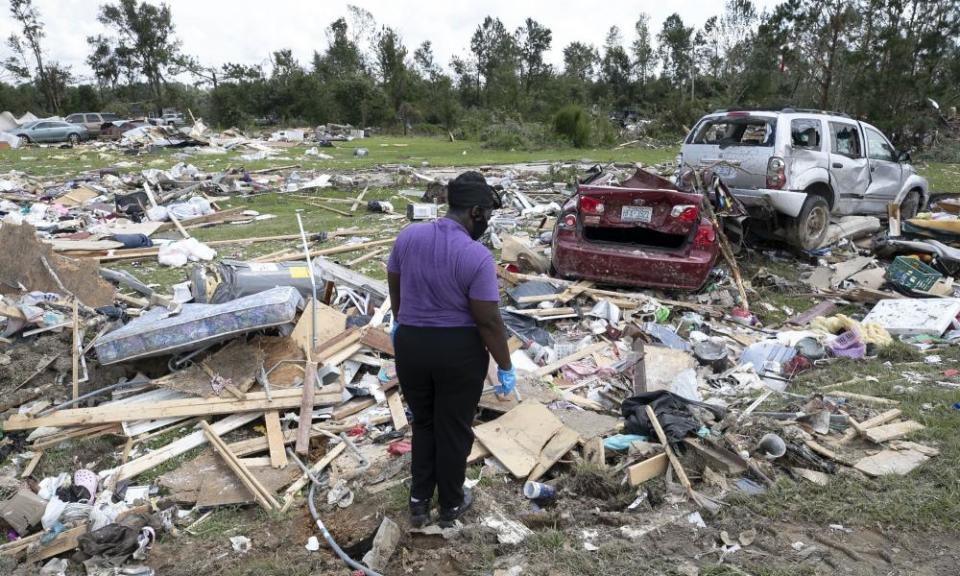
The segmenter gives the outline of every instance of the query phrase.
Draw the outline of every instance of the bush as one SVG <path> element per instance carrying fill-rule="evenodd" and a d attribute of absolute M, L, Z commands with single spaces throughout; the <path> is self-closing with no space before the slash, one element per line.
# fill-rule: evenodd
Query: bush
<path fill-rule="evenodd" d="M 574 146 L 578 148 L 588 147 L 591 141 L 592 129 L 590 118 L 588 114 L 584 109 L 577 105 L 568 105 L 558 111 L 554 118 L 554 130 L 561 137 L 567 140 Z"/>
<path fill-rule="evenodd" d="M 480 130 L 479 140 L 484 148 L 507 150 L 537 150 L 555 145 L 556 141 L 549 129 L 541 123 L 523 122 L 509 118 L 498 122 L 489 124 Z"/>

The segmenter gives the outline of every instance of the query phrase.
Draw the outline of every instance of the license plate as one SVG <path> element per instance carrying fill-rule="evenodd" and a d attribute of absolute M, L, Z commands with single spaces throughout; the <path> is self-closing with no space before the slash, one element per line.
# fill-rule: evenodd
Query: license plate
<path fill-rule="evenodd" d="M 646 206 L 623 206 L 621 209 L 621 221 L 634 222 L 648 223 L 652 220 L 653 208 Z"/>

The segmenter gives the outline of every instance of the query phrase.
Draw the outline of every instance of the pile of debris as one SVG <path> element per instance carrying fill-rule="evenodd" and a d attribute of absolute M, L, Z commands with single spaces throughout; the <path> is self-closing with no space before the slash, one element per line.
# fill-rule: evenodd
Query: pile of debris
<path fill-rule="evenodd" d="M 409 418 L 395 373 L 389 330 L 392 321 L 385 283 L 324 258 L 362 247 L 382 256 L 394 239 L 365 240 L 359 230 L 268 237 L 297 245 L 254 261 L 220 260 L 215 265 L 197 266 L 172 295 L 159 293 L 127 272 L 99 268 L 98 263 L 155 257 L 168 266 L 215 259 L 215 251 L 189 236 L 191 226 L 263 219 L 242 208 L 218 210 L 220 198 L 274 191 L 365 186 L 346 213 L 360 205 L 374 175 L 302 175 L 291 168 L 205 175 L 186 163 L 119 177 L 106 171 L 54 186 L 19 173 L 5 176 L 0 262 L 2 359 L 29 358 L 30 369 L 4 381 L 3 454 L 11 456 L 0 470 L 0 518 L 10 529 L 0 557 L 60 569 L 68 552 L 90 570 L 143 564 L 158 534 L 189 535 L 218 506 L 245 504 L 279 512 L 304 504 L 299 495 L 309 488 L 308 505 L 322 527 L 312 501 L 316 490 L 325 491 L 326 511 L 341 509 L 407 482 Z M 544 168 L 503 168 L 487 179 L 504 192 L 505 207 L 495 214 L 485 240 L 500 252 L 501 308 L 519 381 L 515 398 L 483 394 L 474 429 L 476 441 L 469 459 L 483 476 L 506 478 L 516 493 L 545 508 L 577 492 L 564 484 L 571 467 L 587 467 L 621 478 L 629 496 L 625 512 L 678 510 L 669 521 L 721 509 L 729 492 L 757 494 L 783 476 L 823 485 L 836 473 L 904 474 L 938 455 L 936 447 L 902 440 L 923 425 L 903 417 L 894 400 L 849 392 L 844 381 L 804 395 L 789 390 L 794 376 L 837 358 L 865 358 L 899 341 L 925 349 L 957 339 L 960 298 L 920 298 L 940 293 L 913 261 L 898 258 L 885 268 L 848 238 L 807 257 L 810 273 L 802 286 L 763 270 L 746 280 L 735 263 L 696 295 L 629 290 L 549 277 L 549 249 L 557 215 L 572 197 L 568 186 L 552 183 Z M 383 177 L 410 201 L 407 220 L 433 219 L 442 213 L 444 170 L 425 175 L 399 166 Z M 45 453 L 96 437 L 118 437 L 116 462 L 39 476 Z M 790 317 L 778 328 L 764 327 L 751 309 L 758 289 L 773 286 L 785 291 L 813 291 L 822 302 L 800 313 L 761 303 Z M 518 544 L 533 532 L 510 511 L 480 501 L 480 524 L 503 544 Z M 397 524 L 385 517 L 363 562 L 372 570 L 384 570 L 401 535 Z M 924 250 L 949 263 L 950 251 L 925 241 L 888 240 L 883 248 Z M 180 232 L 182 240 L 153 248 L 150 235 L 165 228 Z M 833 312 L 842 303 L 871 309 L 860 319 Z M 309 246 L 340 236 L 354 239 L 343 245 L 314 251 Z M 624 518 L 621 535 L 632 540 L 646 533 Z M 432 525 L 421 531 L 454 539 L 463 526 L 443 531 Z M 647 487 L 662 478 L 668 494 L 655 500 Z M 377 204 L 387 228 L 404 218 Z M 603 178 L 612 186 L 626 178 L 627 169 L 615 169 Z M 336 199 L 312 194 L 313 205 L 330 207 Z M 728 551 L 749 545 L 750 537 L 726 544 Z M 413 181 L 426 183 L 426 191 L 404 189 Z M 143 296 L 125 296 L 113 283 Z M 487 390 L 496 384 L 494 362 Z M 236 536 L 238 551 L 251 544 Z"/>

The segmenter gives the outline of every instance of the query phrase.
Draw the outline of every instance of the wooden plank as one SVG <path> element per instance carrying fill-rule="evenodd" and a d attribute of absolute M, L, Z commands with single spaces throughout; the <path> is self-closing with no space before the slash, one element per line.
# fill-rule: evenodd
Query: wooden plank
<path fill-rule="evenodd" d="M 316 464 L 310 467 L 310 473 L 315 476 L 321 472 L 346 449 L 346 444 L 341 442 L 329 450 Z M 310 480 L 308 474 L 303 474 L 300 478 L 288 487 L 285 492 L 283 498 L 283 504 L 281 508 L 281 512 L 286 512 L 292 504 L 296 495 Z"/>
<path fill-rule="evenodd" d="M 820 455 L 845 465 L 848 465 L 847 461 L 837 454 L 813 440 L 807 440 L 803 443 L 814 452 Z"/>
<path fill-rule="evenodd" d="M 371 328 L 369 327 L 362 330 L 360 342 L 365 346 L 379 351 L 392 356 L 395 354 L 391 338 L 389 334 L 380 328 Z"/>
<path fill-rule="evenodd" d="M 863 429 L 868 429 L 885 424 L 901 416 L 903 412 L 899 409 L 892 409 L 864 421 L 859 424 Z"/>
<path fill-rule="evenodd" d="M 577 445 L 580 441 L 580 435 L 574 430 L 564 426 L 549 440 L 541 452 L 539 457 L 537 463 L 527 478 L 528 481 L 535 481 L 540 479 L 552 466 Z"/>
<path fill-rule="evenodd" d="M 43 455 L 43 450 L 39 450 L 34 453 L 34 455 L 28 463 L 24 469 L 20 477 L 22 479 L 29 478 L 38 464 Z"/>
<path fill-rule="evenodd" d="M 246 209 L 245 205 L 226 209 L 210 214 L 195 217 L 187 219 L 182 222 L 189 226 L 193 226 L 199 224 L 217 223 L 239 214 Z M 177 226 L 172 222 L 165 222 L 156 230 L 159 232 L 167 231 L 173 229 Z M 276 239 L 286 239 L 283 236 Z M 294 237 L 299 238 L 299 234 Z"/>
<path fill-rule="evenodd" d="M 589 356 L 595 352 L 601 351 L 609 345 L 605 342 L 599 342 L 590 345 L 566 357 L 538 369 L 534 373 L 536 376 L 541 377 L 551 374 L 565 365 Z"/>
<path fill-rule="evenodd" d="M 913 432 L 926 428 L 921 424 L 912 420 L 899 422 L 871 428 L 866 430 L 866 437 L 871 441 L 878 444 L 884 442 L 900 438 Z"/>
<path fill-rule="evenodd" d="M 254 497 L 258 504 L 268 511 L 280 507 L 274 498 L 251 473 L 248 468 L 233 455 L 223 441 L 205 420 L 200 422 L 204 433 L 208 441 Z"/>
<path fill-rule="evenodd" d="M 369 186 L 365 186 L 363 190 L 357 197 L 354 201 L 350 209 L 350 212 L 355 212 L 358 208 L 369 188 Z"/>
<path fill-rule="evenodd" d="M 344 332 L 347 316 L 334 308 L 318 302 L 316 306 L 316 332 L 318 345 Z M 311 297 L 308 302 L 290 337 L 299 345 L 306 354 L 310 345 L 313 308 L 313 301 Z"/>
<path fill-rule="evenodd" d="M 332 414 L 333 420 L 338 421 L 357 413 L 377 404 L 376 398 L 371 397 L 362 397 L 358 398 L 353 398 L 334 409 Z"/>
<path fill-rule="evenodd" d="M 353 217 L 354 214 L 344 211 L 338 209 L 324 204 L 320 204 L 312 202 L 305 202 L 306 204 L 325 210 L 332 212 L 341 216 L 348 217 Z"/>
<path fill-rule="evenodd" d="M 270 465 L 275 468 L 283 468 L 287 466 L 288 462 L 284 444 L 284 438 L 278 410 L 268 410 L 264 414 L 266 433 L 269 449 Z"/>
<path fill-rule="evenodd" d="M 827 395 L 854 400 L 858 400 L 867 403 L 881 405 L 898 405 L 899 401 L 878 397 L 842 391 L 830 391 Z"/>
<path fill-rule="evenodd" d="M 252 468 L 273 467 L 272 463 L 272 459 L 269 457 L 251 457 L 249 458 L 239 458 L 237 460 L 247 467 Z"/>
<path fill-rule="evenodd" d="M 402 430 L 408 426 L 408 421 L 399 392 L 395 392 L 387 395 L 387 403 L 391 416 L 395 430 Z"/>
<path fill-rule="evenodd" d="M 605 468 L 606 466 L 605 448 L 602 437 L 594 437 L 586 442 L 583 447 L 584 459 L 591 465 L 601 468 Z"/>
<path fill-rule="evenodd" d="M 666 473 L 668 462 L 668 457 L 666 453 L 660 453 L 639 463 L 632 465 L 627 468 L 627 475 L 628 483 L 632 486 L 637 486 L 649 480 L 663 475 Z"/>
<path fill-rule="evenodd" d="M 259 411 L 267 409 L 286 409 L 300 406 L 302 391 L 297 389 L 273 391 L 272 400 L 267 398 L 265 392 L 247 393 L 247 400 L 238 400 L 231 398 L 213 398 L 207 399 L 195 398 L 155 402 L 144 406 L 135 405 L 107 406 L 62 410 L 47 416 L 32 418 L 21 415 L 13 415 L 4 424 L 4 430 L 19 430 L 47 426 L 60 427 L 142 420 L 215 415 Z M 312 406 L 337 404 L 342 397 L 339 391 L 318 394 L 314 399 Z"/>
<path fill-rule="evenodd" d="M 100 479 L 113 478 L 117 482 L 132 478 L 186 452 L 202 445 L 206 442 L 206 438 L 202 430 L 197 430 L 163 447 L 115 468 L 99 472 Z M 212 428 L 221 435 L 245 425 L 259 418 L 259 414 L 253 413 L 232 415 L 213 424 Z"/>
<path fill-rule="evenodd" d="M 78 538 L 87 533 L 89 529 L 89 524 L 85 524 L 66 530 L 55 537 L 54 540 L 29 554 L 24 562 L 32 564 L 74 549 L 79 545 Z"/>
<path fill-rule="evenodd" d="M 310 253 L 310 257 L 325 256 L 351 252 L 373 247 L 389 245 L 395 241 L 395 237 L 388 239 L 361 243 L 344 245 L 312 251 Z M 301 251 L 300 253 L 292 253 L 286 256 L 280 256 L 263 261 L 267 262 L 277 262 L 301 260 L 305 257 Z"/>
<path fill-rule="evenodd" d="M 72 340 L 72 400 L 76 401 L 79 395 L 79 352 L 80 346 L 79 323 L 79 304 L 78 300 L 74 299 L 73 304 L 73 316 L 72 325 L 73 329 Z"/>
<path fill-rule="evenodd" d="M 298 454 L 305 455 L 309 452 L 309 431 L 312 424 L 313 416 L 313 407 L 315 399 L 315 392 L 317 376 L 317 364 L 309 360 L 305 366 L 305 371 L 304 384 L 301 393 L 302 397 L 299 403 L 299 423 L 295 450 Z M 310 352 L 307 351 L 308 359 L 310 358 Z"/>
<path fill-rule="evenodd" d="M 76 428 L 65 430 L 55 434 L 37 439 L 31 446 L 32 449 L 42 449 L 50 447 L 72 438 L 83 437 L 93 437 L 111 433 L 120 434 L 119 426 L 115 423 L 112 423 L 99 426 Z"/>
<path fill-rule="evenodd" d="M 25 320 L 26 318 L 20 309 L 15 306 L 9 305 L 1 301 L 0 302 L 0 316 L 21 320 Z"/>
<path fill-rule="evenodd" d="M 349 261 L 343 265 L 347 267 L 352 267 L 356 265 L 371 259 L 382 254 L 387 251 L 387 248 L 381 247 L 382 248 L 377 248 L 370 252 L 366 254 Z"/>

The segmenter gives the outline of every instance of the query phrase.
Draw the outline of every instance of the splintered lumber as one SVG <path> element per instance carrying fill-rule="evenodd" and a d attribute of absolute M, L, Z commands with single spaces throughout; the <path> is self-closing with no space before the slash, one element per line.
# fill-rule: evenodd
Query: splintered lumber
<path fill-rule="evenodd" d="M 70 439 L 79 437 L 90 438 L 108 434 L 114 434 L 118 435 L 122 434 L 122 430 L 118 424 L 114 423 L 111 423 L 99 426 L 76 428 L 59 432 L 59 433 L 37 439 L 31 446 L 32 449 L 44 449 Z"/>
<path fill-rule="evenodd" d="M 541 478 L 551 467 L 580 442 L 580 435 L 574 430 L 564 426 L 548 441 L 541 452 L 537 462 L 533 469 L 527 477 L 527 481 L 535 481 Z"/>
<path fill-rule="evenodd" d="M 316 476 L 322 471 L 345 450 L 346 444 L 341 442 L 328 451 L 317 463 L 310 468 L 310 474 Z M 286 490 L 283 497 L 283 504 L 281 508 L 281 512 L 286 512 L 292 504 L 296 495 L 310 480 L 309 475 L 305 473 Z"/>
<path fill-rule="evenodd" d="M 668 463 L 668 457 L 666 453 L 660 453 L 639 463 L 631 465 L 627 469 L 627 475 L 628 483 L 632 486 L 637 486 L 649 480 L 665 474 Z"/>
<path fill-rule="evenodd" d="M 807 440 L 803 443 L 811 450 L 816 453 L 827 458 L 844 465 L 849 465 L 847 461 L 839 455 L 813 440 Z"/>
<path fill-rule="evenodd" d="M 392 419 L 394 430 L 402 430 L 408 425 L 408 421 L 399 392 L 395 392 L 387 395 L 387 403 Z"/>
<path fill-rule="evenodd" d="M 270 461 L 270 465 L 275 468 L 283 468 L 287 466 L 288 461 L 285 449 L 284 437 L 279 416 L 278 410 L 271 410 L 264 413 L 266 436 L 268 443 Z"/>
<path fill-rule="evenodd" d="M 377 248 L 370 252 L 366 254 L 345 263 L 345 266 L 351 267 L 371 259 L 382 254 L 387 251 L 387 248 L 381 247 L 382 248 Z"/>
<path fill-rule="evenodd" d="M 183 221 L 189 226 L 194 226 L 198 224 L 218 223 L 241 213 L 247 207 L 243 206 L 228 208 L 214 213 L 190 218 Z M 156 231 L 161 232 L 171 230 L 178 225 L 171 220 L 171 222 L 164 222 Z M 299 238 L 298 234 L 295 238 Z"/>
<path fill-rule="evenodd" d="M 543 377 L 553 373 L 567 364 L 584 358 L 602 350 L 607 347 L 607 342 L 600 342 L 585 347 L 577 352 L 550 364 L 537 369 L 534 373 L 537 377 Z"/>
<path fill-rule="evenodd" d="M 831 396 L 849 399 L 850 400 L 858 400 L 862 402 L 883 405 L 898 405 L 899 401 L 878 397 L 842 391 L 832 391 L 828 393 Z"/>
<path fill-rule="evenodd" d="M 866 436 L 871 442 L 880 443 L 900 438 L 908 434 L 926 428 L 921 424 L 912 420 L 900 422 L 874 427 L 866 430 Z"/>
<path fill-rule="evenodd" d="M 73 318 L 72 323 L 73 327 L 72 338 L 72 398 L 75 402 L 79 395 L 79 354 L 80 344 L 79 321 L 79 302 L 74 298 L 73 307 Z"/>
<path fill-rule="evenodd" d="M 99 472 L 99 478 L 104 479 L 112 477 L 117 482 L 132 478 L 169 460 L 185 453 L 204 444 L 206 440 L 203 430 L 197 430 L 169 444 L 120 466 Z M 211 425 L 211 428 L 221 435 L 229 432 L 260 418 L 260 413 L 233 414 Z M 258 438 L 258 440 L 266 444 L 266 439 Z"/>
<path fill-rule="evenodd" d="M 584 459 L 591 465 L 601 468 L 605 468 L 606 466 L 605 447 L 603 443 L 603 438 L 598 436 L 586 442 L 583 447 Z"/>
<path fill-rule="evenodd" d="M 19 414 L 11 416 L 4 424 L 4 430 L 21 430 L 44 426 L 59 427 L 123 422 L 133 420 L 147 420 L 228 414 L 247 412 L 261 412 L 268 409 L 288 409 L 300 406 L 302 391 L 298 389 L 272 391 L 272 399 L 268 399 L 264 392 L 248 393 L 245 400 L 230 398 L 191 398 L 153 402 L 142 406 L 129 404 L 113 406 L 108 405 L 91 408 L 82 408 L 62 410 L 46 416 L 33 418 Z M 321 393 L 315 397 L 313 405 L 331 405 L 339 403 L 342 398 L 341 391 Z"/>
<path fill-rule="evenodd" d="M 345 403 L 335 408 L 332 413 L 332 420 L 339 421 L 347 417 L 360 412 L 377 404 L 376 398 L 370 397 L 361 397 L 359 398 L 353 398 Z"/>
<path fill-rule="evenodd" d="M 350 209 L 350 212 L 355 212 L 358 208 L 369 188 L 367 185 L 364 189 L 354 201 Z"/>
<path fill-rule="evenodd" d="M 208 441 L 243 484 L 250 492 L 261 507 L 268 511 L 279 508 L 279 504 L 268 490 L 256 479 L 245 465 L 232 453 L 220 437 L 205 420 L 200 422 Z"/>
<path fill-rule="evenodd" d="M 865 431 L 869 429 L 889 422 L 901 416 L 902 412 L 900 409 L 892 409 L 862 422 L 858 423 L 859 428 Z M 846 431 L 840 441 L 842 443 L 848 442 L 853 439 L 858 435 L 864 435 L 855 426 L 851 429 Z M 853 423 L 851 418 L 851 425 Z"/>
<path fill-rule="evenodd" d="M 349 217 L 353 217 L 354 214 L 334 208 L 331 206 L 329 206 L 312 202 L 306 202 L 306 204 L 325 210 L 329 211 L 342 216 Z"/>
<path fill-rule="evenodd" d="M 299 404 L 300 409 L 299 416 L 299 424 L 295 449 L 298 454 L 306 455 L 309 450 L 309 432 L 313 417 L 313 409 L 315 398 L 315 391 L 317 375 L 317 364 L 309 360 L 305 367 L 305 375 L 301 401 Z"/>
<path fill-rule="evenodd" d="M 43 450 L 38 450 L 33 456 L 27 465 L 24 469 L 20 477 L 22 479 L 26 479 L 31 475 L 38 464 L 43 455 Z"/>
<path fill-rule="evenodd" d="M 26 563 L 34 563 L 66 552 L 78 547 L 79 543 L 79 537 L 87 533 L 89 529 L 89 524 L 85 523 L 81 525 L 67 530 L 57 535 L 54 540 L 29 554 L 26 559 Z"/>
<path fill-rule="evenodd" d="M 393 238 L 362 243 L 351 244 L 311 251 L 309 257 L 325 256 L 356 251 L 368 248 L 392 244 L 396 240 Z M 292 253 L 288 255 L 275 257 L 268 260 L 263 260 L 263 262 L 277 262 L 301 260 L 305 257 L 302 251 L 298 253 Z"/>

